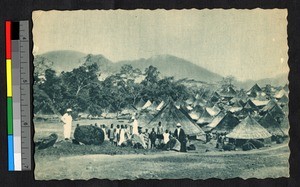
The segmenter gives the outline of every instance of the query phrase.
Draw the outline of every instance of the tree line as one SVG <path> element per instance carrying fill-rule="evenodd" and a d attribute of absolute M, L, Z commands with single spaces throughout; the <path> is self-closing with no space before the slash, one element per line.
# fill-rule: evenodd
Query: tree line
<path fill-rule="evenodd" d="M 68 72 L 62 72 L 59 74 L 52 69 L 45 59 L 40 59 L 39 63 L 34 74 L 33 97 L 34 101 L 34 113 L 49 114 L 62 114 L 66 108 L 71 108 L 78 113 L 85 112 L 94 116 L 99 115 L 104 112 L 119 112 L 126 108 L 133 106 L 141 99 L 155 101 L 159 102 L 171 98 L 174 100 L 180 99 L 185 100 L 194 94 L 192 90 L 172 77 L 168 77 L 160 78 L 160 72 L 156 67 L 150 66 L 143 71 L 130 65 L 125 65 L 121 67 L 119 71 L 100 80 L 101 74 L 101 68 L 95 63 L 86 63 Z"/>

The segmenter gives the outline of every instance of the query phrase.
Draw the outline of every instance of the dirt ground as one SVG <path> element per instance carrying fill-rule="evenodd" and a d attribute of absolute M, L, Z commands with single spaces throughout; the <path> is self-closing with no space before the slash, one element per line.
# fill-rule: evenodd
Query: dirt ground
<path fill-rule="evenodd" d="M 35 122 L 35 140 L 41 137 L 45 137 L 54 132 L 59 135 L 59 140 L 54 146 L 43 150 L 35 150 L 35 177 L 37 180 L 64 179 L 89 179 L 93 178 L 106 179 L 137 179 L 141 178 L 148 179 L 175 179 L 184 178 L 197 179 L 218 178 L 222 179 L 239 177 L 244 179 L 249 178 L 266 178 L 289 177 L 289 167 L 288 160 L 289 156 L 288 139 L 282 144 L 272 144 L 268 147 L 249 151 L 228 151 L 222 152 L 214 148 L 214 142 L 206 144 L 197 140 L 193 142 L 196 146 L 197 150 L 184 153 L 171 151 L 149 150 L 139 150 L 128 147 L 115 147 L 106 141 L 101 146 L 95 146 L 77 145 L 62 140 L 62 125 L 58 123 L 45 123 Z M 81 121 L 80 124 L 90 124 L 90 121 Z M 105 122 L 110 123 L 113 121 L 106 121 Z"/>

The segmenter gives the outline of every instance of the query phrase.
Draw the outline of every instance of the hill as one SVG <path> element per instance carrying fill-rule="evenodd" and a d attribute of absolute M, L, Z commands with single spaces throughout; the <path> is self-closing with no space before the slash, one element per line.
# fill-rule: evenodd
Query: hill
<path fill-rule="evenodd" d="M 162 76 L 173 76 L 177 79 L 181 79 L 186 78 L 197 80 L 197 81 L 212 82 L 220 81 L 222 78 L 221 76 L 206 69 L 192 63 L 184 59 L 180 58 L 170 55 L 157 55 L 147 59 L 141 58 L 143 59 L 141 59 L 130 61 L 121 61 L 114 64 L 114 71 L 118 71 L 123 65 L 128 64 L 129 64 L 136 68 L 143 70 L 151 65 L 157 67 L 160 72 Z"/>
<path fill-rule="evenodd" d="M 68 50 L 61 50 L 59 51 L 53 51 L 41 54 L 41 55 L 38 56 L 42 56 L 48 60 L 52 62 L 53 62 L 52 67 L 55 71 L 59 73 L 63 71 L 70 71 L 74 68 L 79 66 L 83 63 L 79 60 L 82 58 L 86 56 L 86 54 L 80 52 Z"/>

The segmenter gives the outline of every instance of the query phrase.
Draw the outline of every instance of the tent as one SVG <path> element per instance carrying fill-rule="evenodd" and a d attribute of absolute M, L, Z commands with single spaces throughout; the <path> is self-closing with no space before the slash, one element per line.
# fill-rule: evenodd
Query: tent
<path fill-rule="evenodd" d="M 203 140 L 205 138 L 205 134 L 203 130 L 198 126 L 194 123 L 191 120 L 183 111 L 176 108 L 173 101 L 170 101 L 162 110 L 158 112 L 158 114 L 154 116 L 154 117 L 146 126 L 150 129 L 157 127 L 159 121 L 162 125 L 165 130 L 167 129 L 173 132 L 175 131 L 177 123 L 181 123 L 183 129 L 187 135 L 191 135 L 191 136 L 195 135 L 200 137 L 203 136 Z"/>
<path fill-rule="evenodd" d="M 239 119 L 232 114 L 231 113 L 227 113 L 213 129 L 212 131 L 215 132 L 224 132 L 228 133 L 232 131 L 236 126 L 240 122 Z"/>
<path fill-rule="evenodd" d="M 285 134 L 281 128 L 279 123 L 272 117 L 270 113 L 266 113 L 258 122 L 265 128 L 269 131 L 268 132 L 272 134 L 273 135 L 285 136 Z"/>
<path fill-rule="evenodd" d="M 271 137 L 272 135 L 262 126 L 255 120 L 250 116 L 248 116 L 238 124 L 230 133 L 226 135 L 226 137 L 234 139 L 250 140 L 251 139 L 266 139 Z"/>

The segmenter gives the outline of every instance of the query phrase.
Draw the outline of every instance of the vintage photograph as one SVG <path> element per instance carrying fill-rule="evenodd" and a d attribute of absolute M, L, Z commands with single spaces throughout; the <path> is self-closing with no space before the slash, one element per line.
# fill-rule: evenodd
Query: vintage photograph
<path fill-rule="evenodd" d="M 33 27 L 34 82 L 33 87 L 34 137 L 35 151 L 34 158 L 35 166 L 34 175 L 36 180 L 89 179 L 131 180 L 142 179 L 193 179 L 268 178 L 289 177 L 289 132 L 288 107 L 289 97 L 288 76 L 287 9 L 225 10 L 221 9 L 185 10 L 141 10 L 34 11 L 32 15 Z"/>

